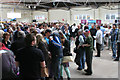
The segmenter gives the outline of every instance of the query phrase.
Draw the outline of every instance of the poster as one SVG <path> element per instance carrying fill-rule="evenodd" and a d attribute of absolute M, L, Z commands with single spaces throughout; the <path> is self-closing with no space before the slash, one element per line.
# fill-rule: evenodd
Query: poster
<path fill-rule="evenodd" d="M 111 19 L 115 19 L 115 15 L 113 13 L 111 16 Z"/>
<path fill-rule="evenodd" d="M 79 15 L 79 20 L 83 19 L 82 18 L 82 15 Z"/>
<path fill-rule="evenodd" d="M 99 25 L 101 25 L 101 20 L 96 20 L 96 23 Z"/>
<path fill-rule="evenodd" d="M 86 20 L 81 20 L 82 25 L 83 24 L 87 22 Z"/>
<path fill-rule="evenodd" d="M 83 15 L 83 19 L 85 20 L 86 19 L 86 15 Z"/>
<path fill-rule="evenodd" d="M 44 20 L 45 18 L 45 16 L 43 15 L 39 15 L 35 16 L 35 19 L 38 20 Z"/>
<path fill-rule="evenodd" d="M 110 19 L 110 14 L 106 14 L 106 20 L 109 19 Z"/>
<path fill-rule="evenodd" d="M 87 20 L 90 20 L 90 15 L 87 15 Z"/>
<path fill-rule="evenodd" d="M 74 18 L 74 20 L 79 20 L 79 15 L 75 15 Z"/>

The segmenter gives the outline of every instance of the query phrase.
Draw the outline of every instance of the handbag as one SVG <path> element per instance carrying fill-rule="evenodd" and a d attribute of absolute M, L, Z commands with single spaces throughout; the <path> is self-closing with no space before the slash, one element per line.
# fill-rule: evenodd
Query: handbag
<path fill-rule="evenodd" d="M 73 62 L 74 61 L 72 56 L 64 56 L 62 60 L 62 63 L 71 62 Z"/>
<path fill-rule="evenodd" d="M 74 48 L 74 53 L 77 53 L 78 51 L 77 47 Z"/>
<path fill-rule="evenodd" d="M 41 69 L 41 77 L 49 77 L 49 75 L 48 68 L 44 67 L 42 68 Z"/>

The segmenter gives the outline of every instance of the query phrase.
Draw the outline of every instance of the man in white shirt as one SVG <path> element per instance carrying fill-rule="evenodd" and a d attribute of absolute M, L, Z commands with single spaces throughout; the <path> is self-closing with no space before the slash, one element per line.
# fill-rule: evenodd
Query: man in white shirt
<path fill-rule="evenodd" d="M 94 57 L 100 57 L 100 53 L 102 44 L 102 31 L 100 30 L 100 26 L 97 27 L 96 39 L 96 43 L 97 55 Z"/>

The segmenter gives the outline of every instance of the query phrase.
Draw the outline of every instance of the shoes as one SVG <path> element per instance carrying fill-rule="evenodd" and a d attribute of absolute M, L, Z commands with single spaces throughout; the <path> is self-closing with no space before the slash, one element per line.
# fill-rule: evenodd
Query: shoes
<path fill-rule="evenodd" d="M 114 58 L 114 61 L 118 61 L 120 60 L 116 58 L 115 60 Z"/>
<path fill-rule="evenodd" d="M 95 55 L 95 57 L 99 57 L 101 56 Z"/>
<path fill-rule="evenodd" d="M 84 75 L 92 75 L 92 73 L 87 73 Z"/>
<path fill-rule="evenodd" d="M 67 80 L 71 80 L 68 76 Z"/>
<path fill-rule="evenodd" d="M 60 76 L 60 80 L 63 80 L 63 78 L 64 77 Z"/>
<path fill-rule="evenodd" d="M 83 71 L 88 72 L 88 70 L 86 69 Z"/>
<path fill-rule="evenodd" d="M 95 48 L 92 49 L 95 51 Z"/>
<path fill-rule="evenodd" d="M 105 50 L 111 50 L 109 48 Z"/>
<path fill-rule="evenodd" d="M 82 69 L 78 67 L 77 70 L 82 70 Z"/>
<path fill-rule="evenodd" d="M 112 56 L 112 59 L 116 59 L 116 56 Z"/>

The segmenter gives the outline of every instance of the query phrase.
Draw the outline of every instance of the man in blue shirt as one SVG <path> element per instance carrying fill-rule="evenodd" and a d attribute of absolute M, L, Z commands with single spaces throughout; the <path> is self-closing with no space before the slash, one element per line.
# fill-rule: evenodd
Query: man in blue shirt
<path fill-rule="evenodd" d="M 116 24 L 113 24 L 113 28 L 111 32 L 110 31 L 111 39 L 111 44 L 113 55 L 113 56 L 111 57 L 116 58 L 116 46 L 117 34 L 117 30 L 118 32 L 117 28 L 116 30 L 117 26 Z"/>
<path fill-rule="evenodd" d="M 100 26 L 102 33 L 102 41 L 103 39 L 102 44 L 102 51 L 104 48 L 104 39 L 105 27 L 104 29 L 103 24 L 101 24 L 101 28 Z"/>

